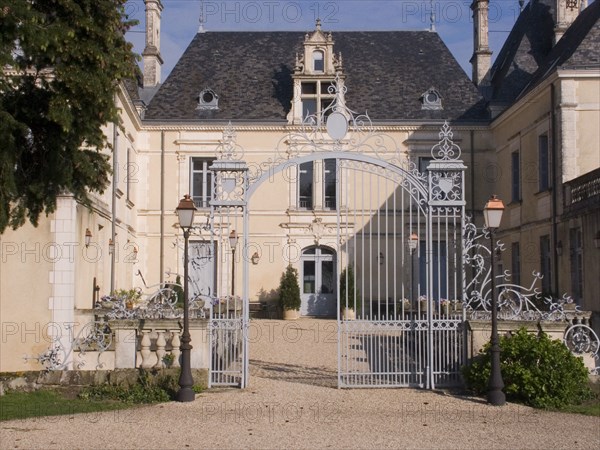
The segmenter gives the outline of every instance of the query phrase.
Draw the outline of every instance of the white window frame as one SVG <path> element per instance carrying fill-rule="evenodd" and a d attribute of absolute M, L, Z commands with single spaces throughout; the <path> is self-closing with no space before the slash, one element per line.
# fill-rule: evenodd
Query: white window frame
<path fill-rule="evenodd" d="M 302 120 L 305 120 L 307 116 L 314 115 L 320 123 L 321 120 L 322 104 L 325 100 L 334 100 L 335 96 L 334 94 L 329 94 L 327 90 L 334 82 L 334 80 L 322 80 L 318 79 L 314 80 L 301 80 L 300 90 L 301 108 L 302 113 L 301 116 Z M 303 93 L 302 87 L 309 83 L 316 83 L 316 90 L 314 94 Z M 306 100 L 314 100 L 316 104 L 315 107 L 315 111 L 311 113 L 308 111 L 306 115 L 304 107 Z M 321 89 L 326 89 L 324 94 Z"/>
<path fill-rule="evenodd" d="M 215 160 L 217 158 L 211 157 L 190 157 L 190 168 L 189 191 L 192 198 L 197 208 L 204 209 L 210 207 L 210 200 L 212 200 L 213 190 L 212 174 L 210 174 L 209 168 Z M 202 195 L 197 195 L 194 189 L 194 174 L 201 173 L 202 175 Z M 202 161 L 203 165 L 202 170 L 194 170 L 195 162 Z"/>

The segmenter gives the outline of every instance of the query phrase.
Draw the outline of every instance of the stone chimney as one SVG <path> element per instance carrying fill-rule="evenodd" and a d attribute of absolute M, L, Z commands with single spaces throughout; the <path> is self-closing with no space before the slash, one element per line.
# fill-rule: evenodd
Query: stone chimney
<path fill-rule="evenodd" d="M 158 86 L 161 82 L 161 69 L 163 62 L 160 53 L 160 36 L 161 14 L 163 6 L 160 0 L 144 0 L 146 8 L 146 44 L 142 53 L 143 65 L 143 88 Z"/>
<path fill-rule="evenodd" d="M 588 4 L 588 0 L 556 0 L 556 17 L 554 33 L 554 44 L 556 44 L 561 38 L 569 27 L 577 17 L 582 10 L 586 8 Z"/>
<path fill-rule="evenodd" d="M 474 0 L 470 7 L 473 11 L 474 41 L 474 51 L 470 61 L 472 65 L 472 80 L 475 85 L 483 87 L 489 85 L 489 73 L 491 65 L 491 60 L 492 52 L 489 47 L 489 28 L 488 24 L 489 0 Z"/>

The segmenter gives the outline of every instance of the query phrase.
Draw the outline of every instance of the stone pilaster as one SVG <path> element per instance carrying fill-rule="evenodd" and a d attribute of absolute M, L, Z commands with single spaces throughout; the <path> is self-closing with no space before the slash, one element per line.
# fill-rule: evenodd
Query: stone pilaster
<path fill-rule="evenodd" d="M 68 355 L 72 345 L 74 317 L 75 299 L 75 285 L 76 275 L 75 264 L 77 257 L 77 252 L 81 250 L 78 245 L 76 210 L 77 204 L 74 198 L 70 194 L 57 197 L 56 208 L 51 225 L 51 230 L 53 234 L 53 244 L 47 257 L 52 261 L 52 269 L 49 275 L 49 281 L 52 287 L 52 296 L 49 300 L 49 308 L 52 312 L 52 325 L 47 328 L 54 342 L 59 345 Z M 64 362 L 67 369 L 72 369 L 72 355 Z"/>

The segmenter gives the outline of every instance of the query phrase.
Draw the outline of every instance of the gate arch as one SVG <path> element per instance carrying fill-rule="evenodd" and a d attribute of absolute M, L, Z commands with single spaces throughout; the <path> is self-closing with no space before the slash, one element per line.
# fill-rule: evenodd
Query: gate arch
<path fill-rule="evenodd" d="M 462 230 L 464 219 L 464 166 L 460 159 L 460 148 L 452 142 L 452 132 L 446 122 L 442 128 L 439 143 L 432 148 L 432 160 L 423 174 L 396 149 L 389 150 L 383 137 L 369 128 L 363 137 L 365 117 L 359 122 L 346 110 L 351 132 L 358 136 L 346 142 L 321 136 L 326 131 L 307 118 L 307 127 L 282 139 L 286 149 L 261 165 L 250 167 L 244 162 L 232 128 L 225 129 L 220 158 L 210 167 L 214 174 L 214 196 L 211 202 L 211 228 L 224 248 L 228 238 L 237 233 L 242 239 L 242 297 L 238 300 L 233 294 L 233 280 L 225 280 L 220 288 L 231 286 L 231 294 L 211 312 L 212 349 L 230 347 L 218 341 L 228 334 L 220 330 L 239 330 L 243 337 L 248 326 L 250 224 L 249 201 L 264 182 L 284 170 L 328 159 L 336 161 L 337 205 L 325 219 L 313 210 L 314 220 L 297 225 L 313 234 L 316 245 L 333 230 L 336 255 L 336 287 L 345 282 L 344 299 L 337 288 L 338 344 L 338 386 L 343 387 L 375 387 L 420 386 L 429 388 L 457 382 L 462 361 L 462 314 L 452 314 L 451 300 L 462 301 L 464 281 L 460 266 L 462 259 Z M 244 388 L 248 382 L 248 344 L 246 335 L 230 354 L 232 358 L 213 368 L 212 384 L 238 384 Z M 352 306 L 357 314 L 354 320 L 345 319 L 340 312 L 341 306 Z M 223 313 L 239 303 L 243 306 L 239 314 Z M 217 381 L 224 372 L 228 383 Z M 341 108 L 333 102 L 334 114 Z M 364 148 L 376 156 L 361 153 Z M 231 278 L 236 274 L 233 260 Z"/>

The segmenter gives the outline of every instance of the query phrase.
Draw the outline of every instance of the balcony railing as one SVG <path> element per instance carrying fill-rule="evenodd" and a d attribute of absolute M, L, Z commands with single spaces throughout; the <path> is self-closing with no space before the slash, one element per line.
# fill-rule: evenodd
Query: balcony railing
<path fill-rule="evenodd" d="M 597 203 L 600 198 L 600 169 L 595 170 L 568 182 L 564 186 L 564 203 L 565 209 L 570 210 L 575 209 L 584 208 L 593 203 Z"/>

